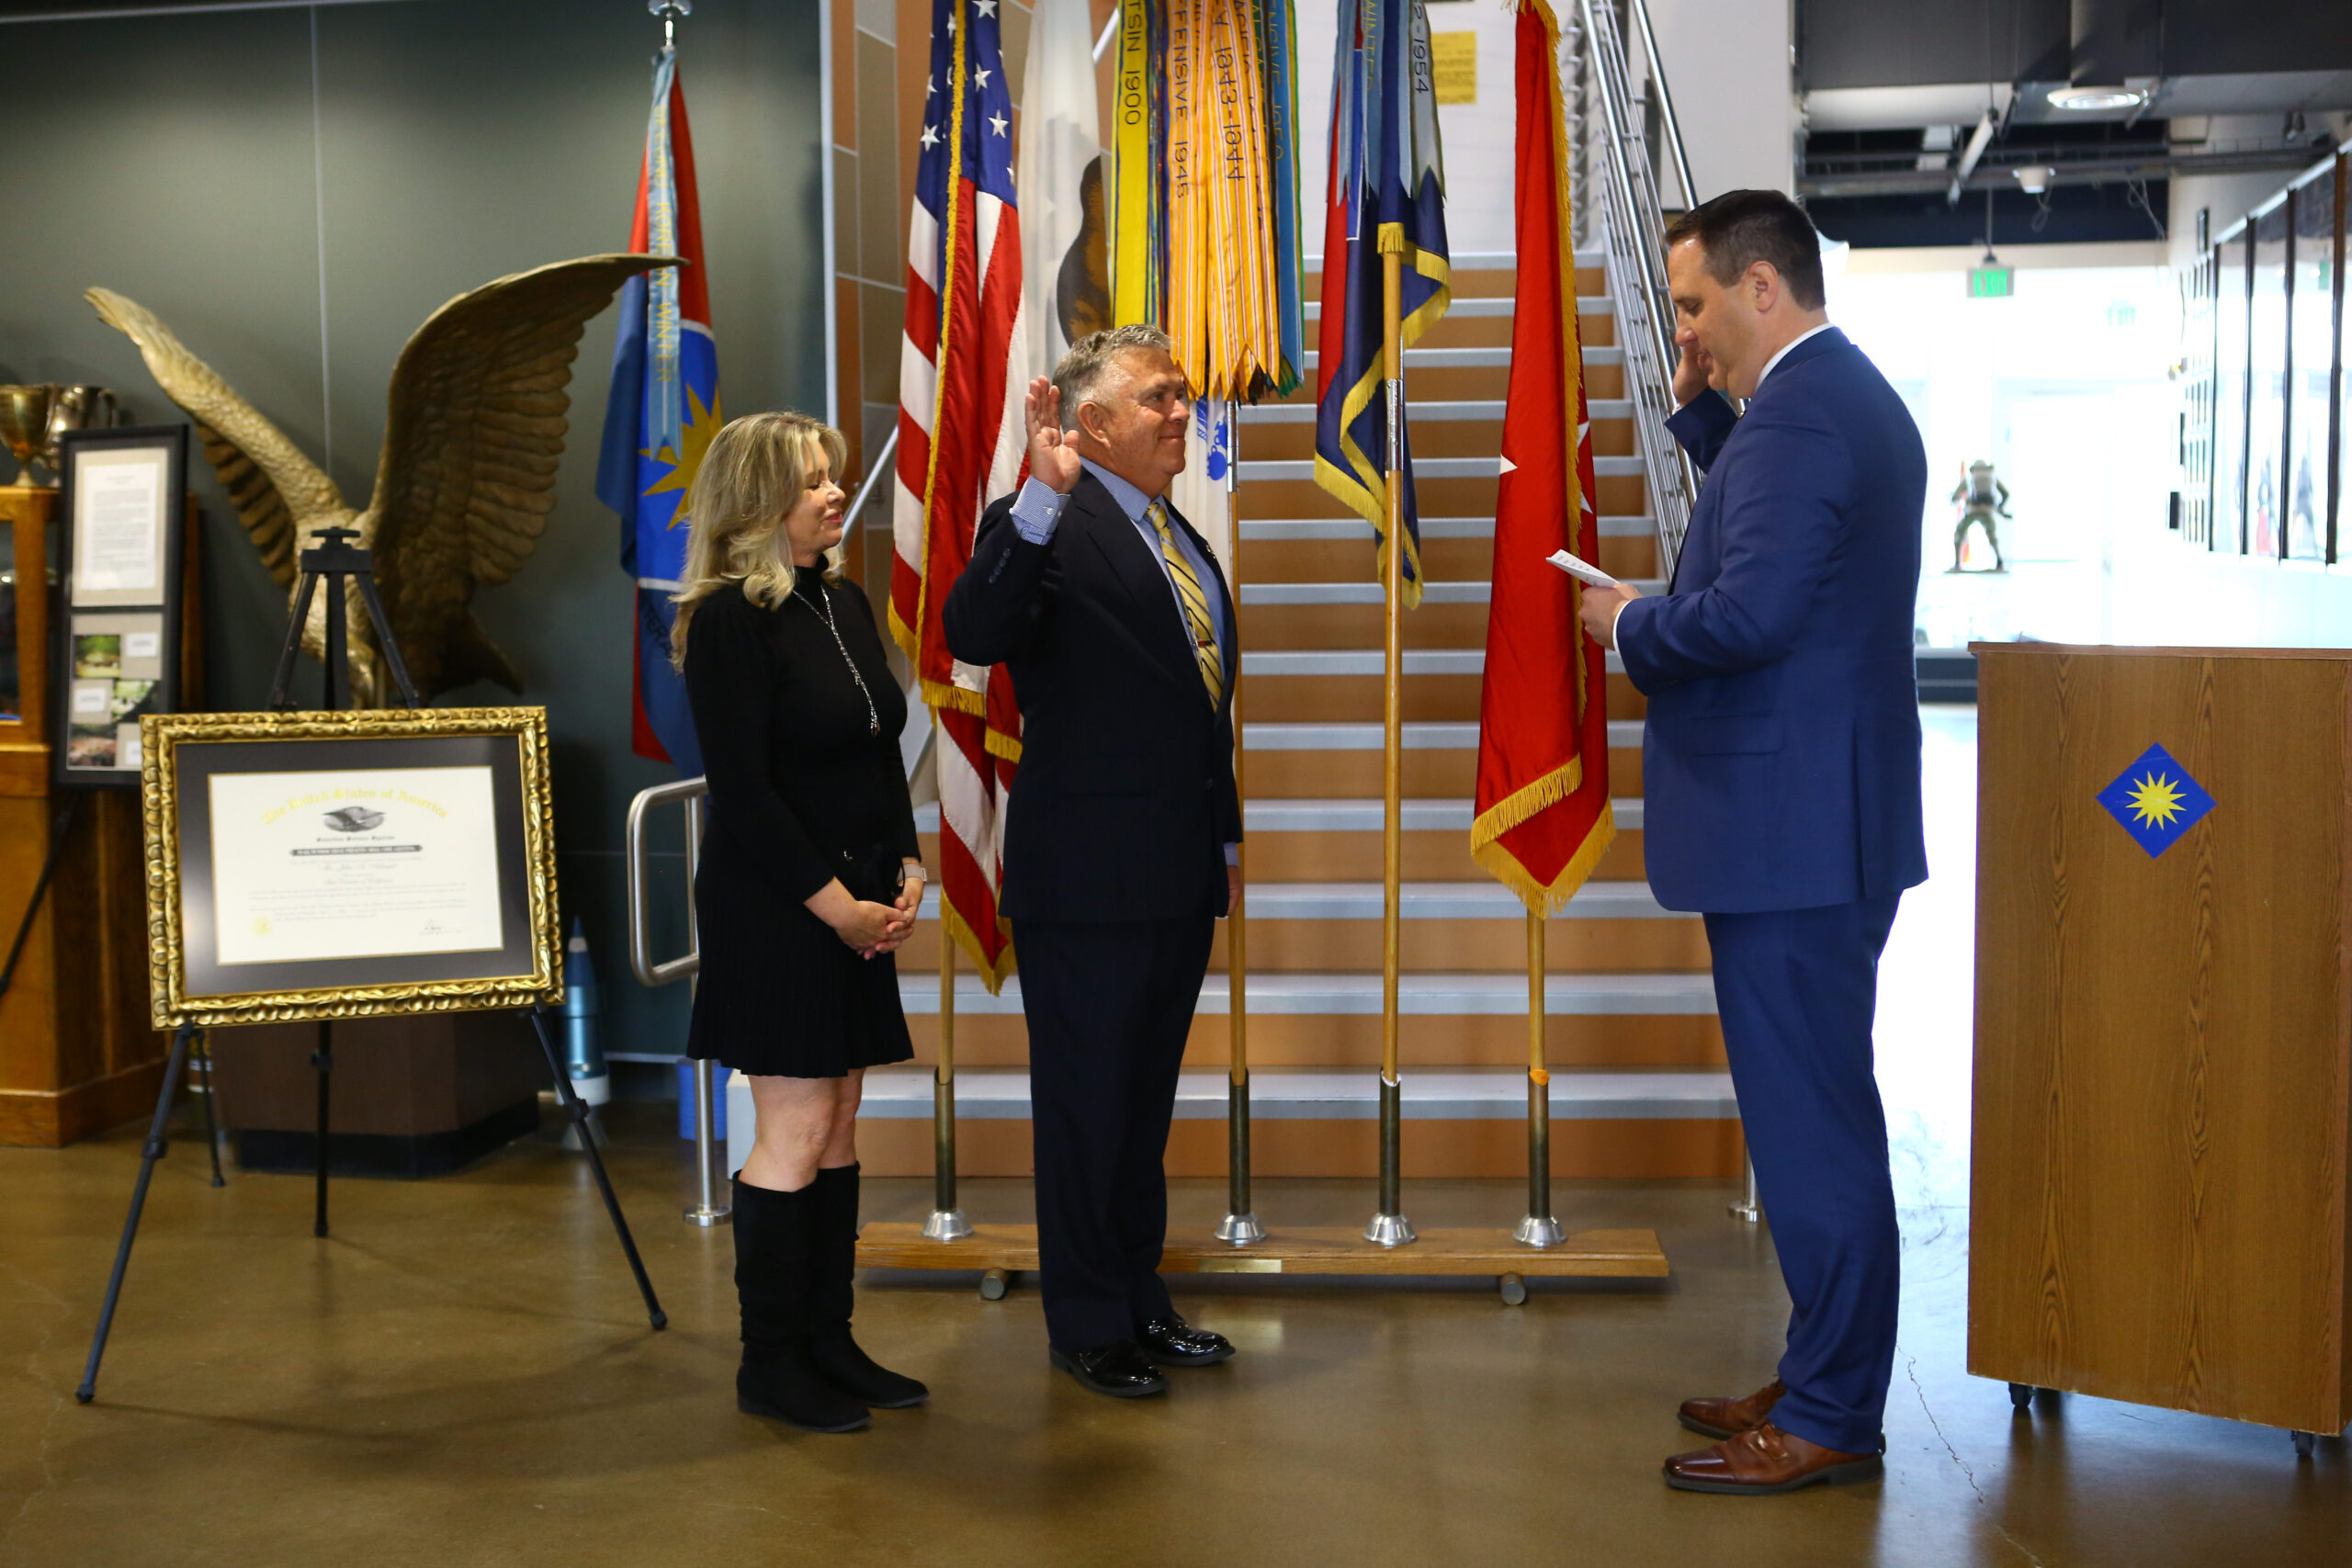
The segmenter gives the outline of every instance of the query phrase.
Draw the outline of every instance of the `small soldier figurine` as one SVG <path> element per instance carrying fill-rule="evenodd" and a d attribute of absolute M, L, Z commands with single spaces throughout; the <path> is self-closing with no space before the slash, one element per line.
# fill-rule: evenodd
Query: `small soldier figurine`
<path fill-rule="evenodd" d="M 1996 476 L 1994 465 L 1981 458 L 1968 465 L 1964 476 L 1949 499 L 1963 504 L 1961 518 L 1955 529 L 1953 572 L 1962 572 L 1962 552 L 1971 525 L 1981 525 L 1996 559 L 1993 571 L 2007 570 L 1997 538 L 1996 517 L 2010 517 L 2008 489 Z"/>

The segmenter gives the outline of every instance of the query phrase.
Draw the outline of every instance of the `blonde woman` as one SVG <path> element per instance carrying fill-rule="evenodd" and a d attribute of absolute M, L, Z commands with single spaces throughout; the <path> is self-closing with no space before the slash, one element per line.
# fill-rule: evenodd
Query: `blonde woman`
<path fill-rule="evenodd" d="M 755 1147 L 734 1180 L 733 1213 L 743 1359 L 738 1376 L 738 1408 L 815 1431 L 842 1433 L 867 1426 L 869 1407 L 910 1407 L 928 1397 L 924 1384 L 876 1366 L 850 1336 L 859 1177 L 854 1130 L 864 1069 L 912 1055 L 891 955 L 910 931 L 925 883 L 898 741 L 907 716 L 864 593 L 831 572 L 824 554 L 842 537 L 844 441 L 837 432 L 797 412 L 767 412 L 731 421 L 711 442 L 686 500 L 692 530 L 673 638 L 706 764 L 711 815 L 695 891 L 702 962 L 688 1051 L 748 1075 L 757 1114 Z"/>

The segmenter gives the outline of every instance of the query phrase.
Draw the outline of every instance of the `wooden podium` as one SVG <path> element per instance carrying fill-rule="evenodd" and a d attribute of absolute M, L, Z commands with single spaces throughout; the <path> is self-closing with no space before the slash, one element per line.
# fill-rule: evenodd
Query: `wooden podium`
<path fill-rule="evenodd" d="M 150 1025 L 141 807 L 135 790 L 94 789 L 77 806 L 53 874 L 29 927 L 13 983 L 0 1000 L 0 1145 L 61 1145 L 137 1117 L 153 1104 L 161 1081 L 169 1037 Z M 55 682 L 48 662 L 53 641 L 48 543 L 55 490 L 0 485 L 0 571 L 7 581 L 9 648 L 0 654 L 0 960 L 34 896 L 62 799 L 53 782 L 48 710 Z M 181 693 L 186 707 L 202 705 L 202 622 L 198 592 L 198 515 L 191 496 L 184 524 Z"/>
<path fill-rule="evenodd" d="M 2347 1292 L 2347 1146 L 2352 1122 L 2352 650 L 2176 649 L 1978 643 L 1981 710 L 1969 1370 L 1978 1376 L 2287 1427 L 2308 1452 L 2310 1434 L 2340 1433 L 2352 1411 L 2352 1292 Z M 2136 832 L 2098 799 L 2129 773 L 2119 806 Z M 2182 832 L 2169 819 L 2198 807 L 2199 790 L 2212 804 Z M 2134 766 L 2160 745 L 2177 770 Z"/>

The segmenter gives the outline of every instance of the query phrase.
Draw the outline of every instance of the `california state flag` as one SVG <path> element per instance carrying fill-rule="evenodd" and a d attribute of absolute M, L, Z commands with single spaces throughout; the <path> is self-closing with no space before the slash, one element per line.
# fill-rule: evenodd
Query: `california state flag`
<path fill-rule="evenodd" d="M 1516 28 L 1517 131 L 1515 196 L 1518 271 L 1511 360 L 1503 431 L 1473 835 L 1474 857 L 1541 915 L 1561 908 L 1591 874 L 1615 834 L 1608 785 L 1605 652 L 1581 630 L 1577 612 L 1580 585 L 1545 559 L 1562 547 L 1597 562 L 1599 537 L 1589 422 L 1581 373 L 1555 21 L 1544 0 L 1519 0 Z"/>

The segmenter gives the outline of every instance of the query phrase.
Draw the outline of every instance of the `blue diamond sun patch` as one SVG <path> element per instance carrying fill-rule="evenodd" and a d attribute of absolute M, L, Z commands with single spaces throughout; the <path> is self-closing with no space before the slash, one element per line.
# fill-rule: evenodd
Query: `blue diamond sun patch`
<path fill-rule="evenodd" d="M 2152 857 L 2159 856 L 2214 807 L 2214 800 L 2161 745 L 2154 745 L 2095 797 Z"/>

